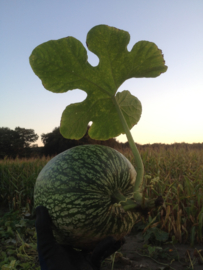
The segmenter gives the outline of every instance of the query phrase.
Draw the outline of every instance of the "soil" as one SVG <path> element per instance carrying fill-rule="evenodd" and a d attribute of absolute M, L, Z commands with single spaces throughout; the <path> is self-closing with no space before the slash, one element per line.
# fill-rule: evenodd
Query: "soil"
<path fill-rule="evenodd" d="M 137 269 L 146 270 L 167 270 L 171 269 L 180 270 L 188 270 L 192 269 L 197 270 L 203 270 L 203 245 L 195 245 L 193 248 L 189 245 L 180 244 L 176 244 L 175 247 L 171 244 L 163 245 L 161 248 L 163 249 L 157 255 L 156 252 L 150 256 L 145 244 L 140 239 L 139 235 L 130 235 L 126 237 L 126 241 L 118 253 L 115 259 L 113 269 L 116 270 L 133 270 Z M 102 266 L 102 270 L 107 270 L 111 269 L 112 261 L 106 261 Z M 149 257 L 142 256 L 144 253 Z M 196 251 L 198 249 L 199 253 Z M 152 248 L 154 247 L 150 245 Z"/>

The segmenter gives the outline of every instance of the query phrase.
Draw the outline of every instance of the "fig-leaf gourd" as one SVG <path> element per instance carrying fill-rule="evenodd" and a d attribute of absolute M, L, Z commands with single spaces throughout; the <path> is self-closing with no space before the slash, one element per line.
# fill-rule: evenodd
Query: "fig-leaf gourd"
<path fill-rule="evenodd" d="M 67 150 L 56 156 L 47 163 L 40 173 L 36 181 L 34 194 L 35 206 L 43 205 L 47 208 L 54 224 L 54 233 L 59 243 L 70 244 L 77 248 L 82 248 L 91 249 L 97 242 L 105 237 L 111 235 L 118 239 L 120 239 L 130 231 L 138 217 L 139 214 L 133 210 L 125 211 L 120 203 L 116 201 L 114 193 L 119 193 L 130 200 L 133 196 L 133 189 L 136 179 L 136 172 L 134 168 L 127 158 L 117 151 L 107 146 L 95 145 L 82 145 Z"/>

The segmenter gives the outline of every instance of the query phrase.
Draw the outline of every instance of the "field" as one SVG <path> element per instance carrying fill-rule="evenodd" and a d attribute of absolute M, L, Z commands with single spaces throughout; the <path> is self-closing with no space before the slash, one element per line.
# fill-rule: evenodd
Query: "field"
<path fill-rule="evenodd" d="M 154 198 L 159 195 L 163 195 L 164 205 L 157 210 L 152 210 L 149 214 L 147 219 L 140 219 L 134 227 L 131 233 L 121 251 L 115 255 L 115 259 L 114 269 L 140 269 L 142 264 L 142 269 L 202 269 L 203 258 L 203 252 L 201 248 L 203 244 L 203 149 L 195 149 L 189 148 L 184 145 L 177 147 L 168 147 L 164 146 L 159 146 L 140 148 L 141 155 L 144 163 L 145 173 L 143 192 L 146 197 Z M 32 218 L 33 210 L 33 189 L 36 178 L 40 171 L 50 158 L 44 158 L 36 159 L 19 159 L 13 160 L 5 159 L 0 162 L 0 208 L 1 212 L 0 225 L 0 236 L 1 240 L 0 249 L 0 266 L 15 263 L 14 267 L 8 269 L 40 269 L 37 261 L 36 242 L 36 235 L 34 227 L 34 221 Z M 127 148 L 121 151 L 134 165 L 134 160 L 132 155 L 130 149 Z M 114 262 L 112 258 L 110 262 L 106 261 L 103 266 L 103 269 L 111 269 L 110 263 Z M 172 268 L 166 268 L 168 264 Z"/>

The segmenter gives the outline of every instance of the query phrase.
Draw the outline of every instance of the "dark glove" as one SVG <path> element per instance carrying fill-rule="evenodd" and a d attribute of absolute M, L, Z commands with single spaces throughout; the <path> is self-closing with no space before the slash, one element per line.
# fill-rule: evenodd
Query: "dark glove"
<path fill-rule="evenodd" d="M 37 241 L 37 245 L 41 270 L 99 270 L 102 261 L 109 256 L 119 249 L 125 240 L 117 241 L 112 237 L 108 237 L 102 240 L 95 248 L 91 254 L 84 251 L 77 251 L 70 246 L 63 246 L 57 243 L 53 235 L 51 226 L 52 222 L 47 209 L 43 206 L 38 206 L 36 209 L 36 221 Z"/>

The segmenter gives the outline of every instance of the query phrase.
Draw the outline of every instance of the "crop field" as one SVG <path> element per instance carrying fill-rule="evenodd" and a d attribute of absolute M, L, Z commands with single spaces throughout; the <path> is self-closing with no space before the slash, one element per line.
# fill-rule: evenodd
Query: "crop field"
<path fill-rule="evenodd" d="M 194 247 L 203 244 L 203 149 L 189 149 L 183 146 L 181 147 L 173 147 L 167 148 L 163 146 L 157 147 L 149 147 L 139 149 L 142 157 L 145 169 L 145 174 L 143 186 L 143 192 L 146 197 L 155 198 L 159 195 L 162 195 L 164 202 L 163 206 L 149 212 L 147 219 L 141 218 L 135 225 L 132 233 L 139 231 L 147 242 L 147 253 L 139 252 L 152 258 L 157 255 L 158 249 L 153 250 L 149 241 L 159 247 L 164 242 L 168 241 L 174 244 L 190 245 Z M 34 220 L 29 219 L 29 214 L 33 215 L 33 194 L 35 181 L 39 173 L 44 166 L 51 158 L 20 159 L 15 160 L 5 159 L 0 161 L 0 223 L 0 270 L 3 265 L 15 264 L 12 269 L 40 269 L 37 263 L 36 240 L 36 235 L 34 227 Z M 130 149 L 127 148 L 121 151 L 131 162 L 134 166 L 134 159 Z M 187 269 L 201 269 L 196 267 L 192 257 L 189 256 Z M 198 256 L 202 259 L 203 252 L 197 250 Z M 15 249 L 11 247 L 16 245 Z M 173 269 L 181 269 L 179 268 L 170 268 Z"/>

